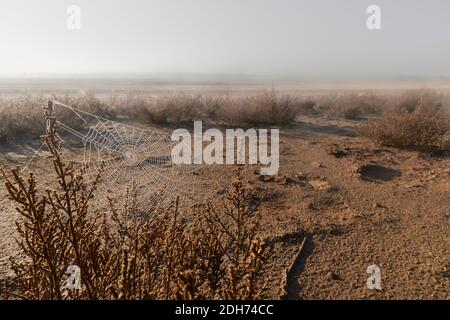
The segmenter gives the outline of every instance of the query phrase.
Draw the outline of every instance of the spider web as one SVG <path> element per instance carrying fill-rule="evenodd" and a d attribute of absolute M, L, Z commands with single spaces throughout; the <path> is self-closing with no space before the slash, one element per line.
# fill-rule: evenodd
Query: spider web
<path fill-rule="evenodd" d="M 109 120 L 76 108 L 54 101 L 54 105 L 68 109 L 76 115 L 84 124 L 84 130 L 76 130 L 69 125 L 57 120 L 59 127 L 81 141 L 83 152 L 82 159 L 75 161 L 81 165 L 85 173 L 84 177 L 85 183 L 93 183 L 101 167 L 103 167 L 100 184 L 96 193 L 96 198 L 100 204 L 105 205 L 110 201 L 117 205 L 124 204 L 131 195 L 143 212 L 149 208 L 163 205 L 174 201 L 178 197 L 182 197 L 192 200 L 197 197 L 201 197 L 205 190 L 211 190 L 211 181 L 200 179 L 202 170 L 206 166 L 189 164 L 172 164 L 171 159 L 171 151 L 176 142 L 171 141 L 169 132 L 136 127 Z M 56 117 L 58 120 L 58 112 L 56 107 Z"/>

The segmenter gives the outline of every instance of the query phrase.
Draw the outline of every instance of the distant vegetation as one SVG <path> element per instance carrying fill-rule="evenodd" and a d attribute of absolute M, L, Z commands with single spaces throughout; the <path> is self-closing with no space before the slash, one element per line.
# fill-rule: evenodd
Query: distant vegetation
<path fill-rule="evenodd" d="M 378 144 L 403 148 L 432 149 L 441 149 L 446 147 L 449 131 L 448 98 L 431 91 L 416 90 L 400 93 L 346 92 L 312 96 L 299 96 L 283 94 L 275 91 L 265 91 L 251 95 L 229 96 L 195 95 L 179 94 L 155 97 L 141 94 L 130 94 L 121 96 L 97 97 L 93 93 L 79 96 L 55 96 L 51 97 L 37 96 L 20 96 L 0 99 L 0 141 L 14 141 L 24 137 L 37 137 L 44 132 L 44 119 L 41 106 L 50 98 L 55 99 L 69 105 L 109 119 L 124 118 L 154 125 L 173 126 L 190 124 L 195 120 L 202 120 L 214 125 L 236 127 L 287 126 L 301 119 L 302 114 L 364 121 L 369 118 L 368 124 L 359 129 L 359 134 Z M 84 123 L 70 110 L 60 109 L 57 112 L 59 120 L 78 131 Z"/>
<path fill-rule="evenodd" d="M 36 97 L 32 96 L 18 96 L 14 98 L 7 98 L 0 99 L 0 142 L 12 142 L 17 141 L 23 138 L 36 138 L 43 134 L 45 130 L 45 123 L 43 106 L 47 104 L 48 98 L 40 96 Z M 79 109 L 84 110 L 103 117 L 115 118 L 116 116 L 114 109 L 104 102 L 96 98 L 92 95 L 87 95 L 74 98 L 60 97 L 50 97 Z M 58 109 L 58 120 L 70 126 L 75 129 L 80 129 L 83 123 L 74 113 L 67 109 Z"/>

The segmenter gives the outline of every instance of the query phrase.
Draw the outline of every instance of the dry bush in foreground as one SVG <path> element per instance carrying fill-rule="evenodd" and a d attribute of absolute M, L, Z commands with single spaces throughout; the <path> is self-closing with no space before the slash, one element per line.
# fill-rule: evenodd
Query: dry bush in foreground
<path fill-rule="evenodd" d="M 379 119 L 370 120 L 367 125 L 359 129 L 359 134 L 381 145 L 400 148 L 409 148 L 426 151 L 438 150 L 442 150 L 446 149 L 450 132 L 450 120 L 449 115 L 446 111 L 442 109 L 442 103 L 438 96 L 428 93 L 421 93 L 402 96 L 385 111 Z"/>
<path fill-rule="evenodd" d="M 17 223 L 19 238 L 18 243 L 25 258 L 21 261 L 11 260 L 14 275 L 14 286 L 9 293 L 13 297 L 23 299 L 228 299 L 257 299 L 265 286 L 261 278 L 263 265 L 268 254 L 258 236 L 258 205 L 251 191 L 245 187 L 239 174 L 219 207 L 209 202 L 203 211 L 195 214 L 196 218 L 191 224 L 184 220 L 178 209 L 178 202 L 163 212 L 151 212 L 152 219 L 142 219 L 134 192 L 130 192 L 127 202 L 120 211 L 111 206 L 111 214 L 107 215 L 92 208 L 101 176 L 101 170 L 92 185 L 84 183 L 84 172 L 77 169 L 74 163 L 65 163 L 60 155 L 61 142 L 56 134 L 46 135 L 46 141 L 53 158 L 53 164 L 57 186 L 53 189 L 39 190 L 36 176 L 32 173 L 26 178 L 22 177 L 18 168 L 12 170 L 11 175 L 0 169 L 9 196 L 16 204 L 20 218 Z M 67 289 L 68 269 L 73 264 L 81 269 L 81 289 Z"/>

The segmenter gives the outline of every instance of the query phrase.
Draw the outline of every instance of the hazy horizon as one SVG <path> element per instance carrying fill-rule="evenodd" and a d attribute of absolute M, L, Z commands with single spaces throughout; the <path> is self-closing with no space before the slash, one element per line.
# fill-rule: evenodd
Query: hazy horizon
<path fill-rule="evenodd" d="M 199 80 L 212 81 L 238 82 L 242 80 L 252 82 L 268 81 L 269 82 L 315 82 L 326 81 L 334 82 L 367 81 L 450 81 L 450 76 L 426 75 L 404 75 L 400 74 L 396 75 L 360 76 L 319 75 L 301 76 L 303 75 L 275 74 L 225 73 L 183 73 L 163 72 L 155 73 L 145 72 L 123 73 L 111 72 L 109 73 L 105 72 L 103 73 L 10 73 L 0 74 L 0 80 L 54 80 L 58 79 L 73 80 L 83 79 L 102 80 L 132 80 L 167 81 L 178 80 L 192 82 Z"/>

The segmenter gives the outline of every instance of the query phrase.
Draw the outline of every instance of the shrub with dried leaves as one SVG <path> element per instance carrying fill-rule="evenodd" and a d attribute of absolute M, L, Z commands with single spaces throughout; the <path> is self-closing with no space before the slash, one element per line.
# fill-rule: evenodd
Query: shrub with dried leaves
<path fill-rule="evenodd" d="M 370 120 L 367 125 L 362 127 L 358 130 L 360 135 L 365 137 L 373 141 L 378 144 L 391 147 L 416 149 L 422 151 L 441 151 L 448 148 L 450 129 L 450 119 L 449 115 L 442 107 L 442 103 L 438 96 L 428 93 L 424 93 L 419 95 L 403 96 L 377 119 Z"/>
<path fill-rule="evenodd" d="M 19 168 L 14 168 L 9 175 L 4 168 L 0 169 L 9 197 L 15 204 L 20 217 L 17 222 L 18 242 L 25 259 L 19 260 L 11 259 L 11 266 L 15 276 L 13 280 L 14 286 L 9 286 L 7 297 L 23 299 L 238 299 L 257 299 L 264 288 L 262 267 L 269 254 L 258 236 L 258 203 L 251 190 L 245 187 L 239 173 L 231 189 L 223 199 L 219 206 L 210 201 L 203 211 L 195 213 L 196 219 L 190 222 L 185 219 L 179 209 L 178 200 L 168 209 L 150 213 L 151 219 L 141 217 L 135 191 L 131 190 L 123 207 L 118 210 L 111 205 L 108 214 L 95 209 L 96 191 L 101 180 L 101 169 L 94 181 L 88 184 L 84 179 L 84 172 L 72 162 L 65 162 L 61 155 L 62 141 L 53 130 L 45 139 L 53 158 L 56 187 L 42 190 L 35 174 L 31 173 L 26 177 L 21 176 Z M 66 285 L 69 277 L 66 270 L 73 265 L 79 266 L 81 273 L 81 289 L 71 289 Z"/>

